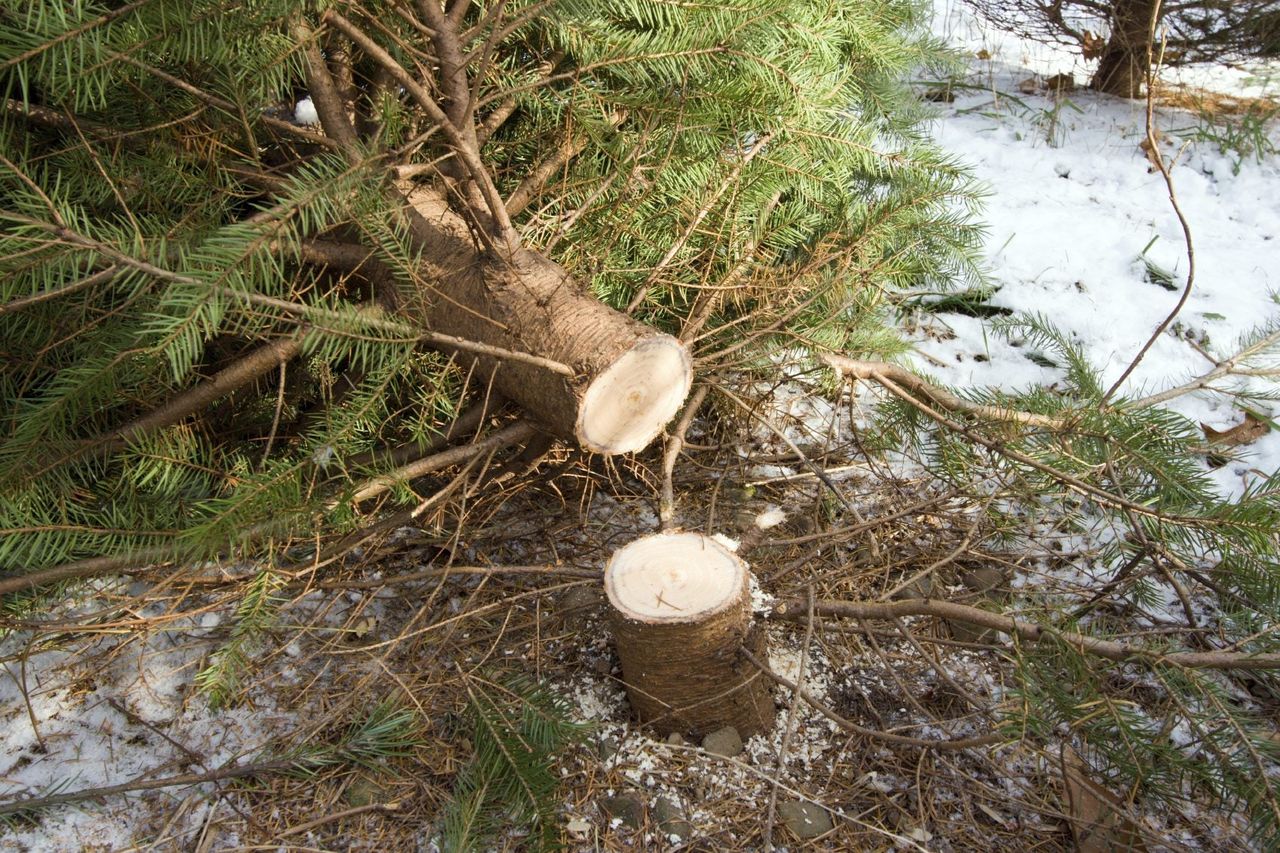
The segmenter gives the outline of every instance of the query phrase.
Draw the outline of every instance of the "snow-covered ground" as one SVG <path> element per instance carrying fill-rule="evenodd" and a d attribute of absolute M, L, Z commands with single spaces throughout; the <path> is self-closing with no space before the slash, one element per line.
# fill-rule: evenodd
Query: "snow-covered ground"
<path fill-rule="evenodd" d="M 991 191 L 984 216 L 989 228 L 986 253 L 994 294 L 989 305 L 1044 316 L 1075 340 L 1109 383 L 1115 381 L 1178 301 L 1188 268 L 1185 243 L 1163 179 L 1139 147 L 1145 139 L 1146 103 L 1098 95 L 1084 88 L 1090 72 L 1078 52 L 1024 41 L 976 20 L 960 0 L 937 0 L 933 30 L 972 58 L 964 82 L 934 128 L 937 141 L 969 163 Z M 1231 356 L 1238 337 L 1279 318 L 1280 262 L 1280 160 L 1240 158 L 1186 132 L 1199 121 L 1194 113 L 1161 107 L 1155 119 L 1172 172 L 1176 194 L 1191 227 L 1197 265 L 1193 292 L 1173 328 L 1157 342 L 1120 392 L 1136 398 L 1183 383 L 1215 366 L 1202 350 L 1218 358 Z M 948 385 L 1012 390 L 1055 383 L 1063 373 L 1030 360 L 1028 351 L 1001 338 L 986 320 L 950 313 L 927 316 L 913 334 L 918 350 L 917 365 Z M 1280 83 L 1280 65 L 1271 70 L 1199 66 L 1170 72 L 1168 80 L 1238 97 L 1259 97 L 1270 79 Z M 1280 468 L 1280 430 L 1242 450 L 1243 461 L 1218 470 L 1218 480 L 1227 493 L 1237 492 L 1248 479 Z M 1245 413 L 1224 395 L 1200 391 L 1167 403 L 1170 408 L 1218 430 L 1242 421 Z M 1056 100 L 1042 88 L 1028 95 L 1020 85 L 1068 73 L 1081 87 Z M 1175 276 L 1173 293 L 1147 280 L 1145 257 Z M 1218 387 L 1275 386 L 1270 380 L 1249 378 L 1218 382 Z"/>

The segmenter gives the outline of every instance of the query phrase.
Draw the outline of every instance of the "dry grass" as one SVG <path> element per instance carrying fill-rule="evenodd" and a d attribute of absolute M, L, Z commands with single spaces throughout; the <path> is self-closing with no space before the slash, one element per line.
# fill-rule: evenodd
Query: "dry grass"
<path fill-rule="evenodd" d="M 1280 112 L 1280 100 L 1273 96 L 1257 97 L 1237 96 L 1181 84 L 1157 83 L 1154 88 L 1154 98 L 1157 105 L 1184 110 L 1205 117 L 1210 120 L 1228 120 L 1248 115 L 1268 115 Z"/>

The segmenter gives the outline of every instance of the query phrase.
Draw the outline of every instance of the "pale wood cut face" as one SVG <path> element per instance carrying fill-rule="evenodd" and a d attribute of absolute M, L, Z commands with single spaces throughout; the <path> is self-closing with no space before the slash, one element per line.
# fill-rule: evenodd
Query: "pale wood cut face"
<path fill-rule="evenodd" d="M 692 380 L 691 362 L 687 350 L 676 338 L 663 335 L 644 340 L 621 356 L 592 382 L 583 396 L 577 427 L 578 438 L 585 448 L 594 452 L 613 454 L 633 452 L 643 449 L 675 415 L 689 392 Z"/>
<path fill-rule="evenodd" d="M 651 623 L 697 621 L 741 601 L 745 588 L 745 566 L 736 556 L 714 540 L 697 533 L 674 533 L 648 536 L 631 543 L 614 553 L 605 571 L 606 591 L 613 606 L 628 617 Z"/>

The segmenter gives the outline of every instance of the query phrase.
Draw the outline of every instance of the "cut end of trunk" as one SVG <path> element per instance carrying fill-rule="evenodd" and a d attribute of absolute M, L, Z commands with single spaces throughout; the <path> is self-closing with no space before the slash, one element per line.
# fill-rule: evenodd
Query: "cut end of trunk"
<path fill-rule="evenodd" d="M 647 446 L 676 414 L 689 392 L 692 382 L 691 360 L 685 346 L 673 336 L 659 335 L 641 341 L 623 354 L 592 381 L 583 395 L 576 428 L 577 437 L 582 446 L 593 452 L 612 455 L 637 451 Z"/>
<path fill-rule="evenodd" d="M 742 561 L 713 539 L 696 533 L 676 533 L 649 536 L 633 542 L 614 553 L 605 574 L 606 591 L 612 605 L 626 618 L 649 624 L 666 623 L 699 622 L 741 601 L 745 583 L 745 568 Z"/>

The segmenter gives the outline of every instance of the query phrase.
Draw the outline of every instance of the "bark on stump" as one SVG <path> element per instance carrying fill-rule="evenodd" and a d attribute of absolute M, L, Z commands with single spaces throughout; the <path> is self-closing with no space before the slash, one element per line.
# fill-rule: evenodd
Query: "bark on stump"
<path fill-rule="evenodd" d="M 698 736 L 731 724 L 744 738 L 772 728 L 775 712 L 767 681 L 737 650 L 744 644 L 760 657 L 766 655 L 764 630 L 753 629 L 748 570 L 742 560 L 714 540 L 697 533 L 663 533 L 643 537 L 616 551 L 605 568 L 605 587 L 611 607 L 611 623 L 629 697 L 639 721 L 652 724 L 663 734 L 675 731 Z"/>
<path fill-rule="evenodd" d="M 560 266 L 539 254 L 520 248 L 506 257 L 479 250 L 463 219 L 449 209 L 439 194 L 422 187 L 405 189 L 412 208 L 432 240 L 422 248 L 423 283 L 399 309 L 419 315 L 432 330 L 503 349 L 532 354 L 568 365 L 576 374 L 571 378 L 530 363 L 459 352 L 459 358 L 474 360 L 483 382 L 491 376 L 497 389 L 524 408 L 550 432 L 600 454 L 636 452 L 649 444 L 678 411 L 691 387 L 692 371 L 689 353 L 681 342 L 602 304 Z"/>

